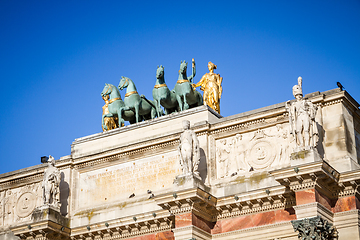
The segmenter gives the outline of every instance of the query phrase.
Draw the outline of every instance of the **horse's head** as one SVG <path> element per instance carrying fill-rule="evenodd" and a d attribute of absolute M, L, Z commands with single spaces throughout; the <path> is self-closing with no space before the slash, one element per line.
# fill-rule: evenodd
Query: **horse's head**
<path fill-rule="evenodd" d="M 101 93 L 102 98 L 103 97 L 111 93 L 112 91 L 112 89 L 110 84 L 105 83 L 105 87 L 103 89 Z"/>
<path fill-rule="evenodd" d="M 179 72 L 180 70 L 180 73 L 186 73 L 187 68 L 187 64 L 185 60 L 183 61 L 181 61 L 180 68 Z"/>
<path fill-rule="evenodd" d="M 161 64 L 159 68 L 159 65 L 156 72 L 156 78 L 159 79 L 163 77 L 164 75 L 164 68 Z"/>
<path fill-rule="evenodd" d="M 130 79 L 126 77 L 122 76 L 119 83 L 118 87 L 120 90 L 124 90 L 123 89 L 128 87 L 129 83 L 129 81 Z"/>

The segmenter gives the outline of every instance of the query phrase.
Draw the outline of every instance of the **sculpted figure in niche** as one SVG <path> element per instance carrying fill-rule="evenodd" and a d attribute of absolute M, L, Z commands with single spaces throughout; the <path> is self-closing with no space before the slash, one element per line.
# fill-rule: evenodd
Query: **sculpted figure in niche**
<path fill-rule="evenodd" d="M 44 173 L 44 176 L 42 184 L 44 204 L 52 205 L 56 207 L 60 207 L 60 192 L 59 187 L 61 178 L 60 172 L 55 166 L 55 160 L 50 154 L 48 161 L 48 166 Z"/>
<path fill-rule="evenodd" d="M 278 152 L 279 158 L 279 162 L 276 164 L 282 164 L 288 159 L 289 155 L 289 150 L 288 152 L 289 146 L 288 135 L 288 131 L 283 129 L 282 125 L 281 124 L 277 124 L 276 126 L 277 132 L 276 136 L 278 140 L 279 148 L 279 154 Z"/>
<path fill-rule="evenodd" d="M 196 87 L 197 87 L 201 86 L 200 90 L 204 91 L 203 96 L 203 102 L 205 103 L 214 110 L 220 114 L 220 100 L 222 93 L 222 86 L 221 86 L 223 78 L 218 74 L 214 73 L 214 69 L 218 68 L 217 67 L 216 65 L 209 61 L 208 65 L 209 73 L 206 73 L 195 86 Z"/>
<path fill-rule="evenodd" d="M 302 87 L 302 79 L 300 76 L 298 79 L 298 85 L 293 85 L 293 94 L 296 99 L 296 101 L 290 104 L 290 101 L 287 101 L 286 106 L 287 110 L 289 113 L 289 117 L 291 132 L 296 139 L 297 151 L 302 150 L 307 150 L 311 147 L 315 147 L 317 142 L 317 138 L 316 137 L 317 133 L 317 129 L 315 121 L 315 117 L 317 108 L 313 103 L 308 100 L 303 98 Z"/>
<path fill-rule="evenodd" d="M 4 225 L 3 224 L 3 217 L 5 212 L 4 209 L 3 204 L 4 206 L 5 196 L 5 191 L 1 191 L 3 192 L 0 192 L 0 226 Z"/>
<path fill-rule="evenodd" d="M 247 164 L 245 160 L 245 157 L 246 149 L 242 141 L 242 135 L 240 134 L 236 134 L 234 139 L 235 143 L 235 152 L 236 160 L 237 172 L 243 171 L 247 171 L 250 167 Z"/>
<path fill-rule="evenodd" d="M 183 123 L 183 132 L 180 137 L 180 144 L 178 149 L 180 158 L 180 163 L 182 170 L 183 174 L 193 173 L 198 176 L 199 176 L 198 167 L 200 160 L 200 153 L 199 142 L 195 133 L 193 130 L 190 130 L 190 123 L 188 120 L 184 120 Z"/>
<path fill-rule="evenodd" d="M 5 197 L 3 201 L 4 201 L 4 221 L 8 224 L 12 222 L 14 217 L 14 213 L 15 197 L 16 197 L 11 190 L 7 190 L 5 193 Z"/>
<path fill-rule="evenodd" d="M 230 175 L 229 156 L 230 152 L 230 148 L 227 144 L 227 140 L 225 139 L 223 139 L 218 142 L 219 144 L 217 147 L 216 151 L 217 153 L 217 159 L 219 166 L 219 177 L 222 178 L 227 177 Z"/>

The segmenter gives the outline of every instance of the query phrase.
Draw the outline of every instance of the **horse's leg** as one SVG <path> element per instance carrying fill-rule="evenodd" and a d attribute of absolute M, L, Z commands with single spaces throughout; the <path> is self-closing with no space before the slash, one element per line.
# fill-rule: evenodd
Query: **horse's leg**
<path fill-rule="evenodd" d="M 107 127 L 104 122 L 105 116 L 103 113 L 102 118 L 102 125 L 103 129 L 108 130 Z"/>
<path fill-rule="evenodd" d="M 124 126 L 124 120 L 122 116 L 122 115 L 124 111 L 124 110 L 123 108 L 119 108 L 118 110 L 117 108 L 118 122 L 119 128 L 123 126 Z"/>
<path fill-rule="evenodd" d="M 184 110 L 190 109 L 189 108 L 189 103 L 188 105 L 186 95 L 185 93 L 183 99 L 184 97 Z"/>
<path fill-rule="evenodd" d="M 139 121 L 139 112 L 140 104 L 141 100 L 137 102 L 134 104 L 135 113 L 136 123 L 140 122 Z"/>
<path fill-rule="evenodd" d="M 181 112 L 183 109 L 183 105 L 182 100 L 180 95 L 176 95 L 176 98 Z"/>
<path fill-rule="evenodd" d="M 160 112 L 157 113 L 157 110 L 153 107 L 151 105 L 151 119 L 154 119 L 157 115 L 158 117 L 161 116 Z"/>
<path fill-rule="evenodd" d="M 102 125 L 105 130 L 108 130 L 107 126 L 105 125 L 104 120 L 106 117 L 113 117 L 113 114 L 109 113 L 107 114 L 102 115 Z"/>
<path fill-rule="evenodd" d="M 154 99 L 156 109 L 157 113 L 157 116 L 160 117 L 162 115 L 160 109 L 161 111 L 160 100 L 162 99 L 158 98 L 160 99 Z"/>

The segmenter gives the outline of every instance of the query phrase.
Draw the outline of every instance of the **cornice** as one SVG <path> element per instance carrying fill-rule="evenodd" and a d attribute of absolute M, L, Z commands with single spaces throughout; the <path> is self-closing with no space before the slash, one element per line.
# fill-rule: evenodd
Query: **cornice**
<path fill-rule="evenodd" d="M 72 228 L 71 233 L 71 239 L 85 239 L 89 237 L 91 238 L 110 239 L 121 239 L 160 232 L 171 230 L 174 226 L 174 216 L 172 216 L 166 211 L 159 211 L 155 212 L 142 214 L 141 218 L 138 216 L 129 216 L 112 220 L 107 222 L 103 222 Z"/>
<path fill-rule="evenodd" d="M 192 212 L 197 215 L 209 221 L 214 221 L 217 214 L 216 206 L 217 198 L 206 192 L 198 188 L 194 188 L 192 189 L 178 191 L 173 193 L 161 195 L 156 197 L 155 200 L 158 205 L 164 209 L 169 211 L 173 215 L 177 215 L 185 213 Z"/>
<path fill-rule="evenodd" d="M 338 172 L 325 161 L 320 161 L 318 162 L 310 163 L 278 170 L 272 171 L 269 173 L 282 185 L 288 187 L 291 191 L 295 192 L 310 189 L 316 189 L 324 194 L 330 198 L 334 198 L 334 193 L 339 187 L 339 183 L 340 173 Z"/>
<path fill-rule="evenodd" d="M 218 199 L 218 203 L 216 206 L 218 213 L 216 219 L 218 220 L 240 216 L 263 212 L 271 211 L 293 207 L 296 204 L 294 194 L 287 189 L 283 188 L 276 187 L 276 188 L 265 189 L 261 190 L 261 194 L 259 191 L 246 192 L 248 193 L 241 195 L 246 195 L 248 196 L 235 195 L 227 197 L 222 199 Z"/>
<path fill-rule="evenodd" d="M 259 232 L 265 233 L 269 234 L 269 231 L 273 231 L 276 232 L 280 230 L 278 229 L 283 229 L 288 232 L 290 233 L 286 235 L 288 237 L 297 236 L 297 233 L 294 232 L 290 221 L 286 221 L 288 222 L 283 222 L 279 223 L 266 225 L 254 227 L 243 229 L 227 232 L 223 233 L 215 234 L 212 235 L 213 239 L 222 239 L 225 237 L 236 236 L 238 237 L 243 235 L 240 234 L 245 234 L 250 232 L 254 232 L 259 238 Z M 267 238 L 270 239 L 272 238 Z"/>
<path fill-rule="evenodd" d="M 279 209 L 289 208 L 295 205 L 295 201 L 294 194 L 289 190 L 281 186 L 278 186 L 271 189 L 264 189 L 240 194 L 229 196 L 222 198 L 217 198 L 198 188 L 180 191 L 164 195 L 157 196 L 155 200 L 159 206 L 168 211 L 173 215 L 177 215 L 191 212 L 198 216 L 199 216 L 208 221 L 214 222 L 220 220 L 239 216 L 252 214 L 261 212 L 272 211 Z"/>

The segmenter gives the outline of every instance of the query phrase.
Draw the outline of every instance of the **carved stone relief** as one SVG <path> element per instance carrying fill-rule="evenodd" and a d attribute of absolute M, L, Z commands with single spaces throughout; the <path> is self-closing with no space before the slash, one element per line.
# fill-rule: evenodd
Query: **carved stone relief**
<path fill-rule="evenodd" d="M 33 193 L 29 192 L 24 192 L 18 199 L 16 205 L 16 214 L 21 218 L 23 218 L 29 216 L 35 208 L 36 202 L 36 197 Z"/>
<path fill-rule="evenodd" d="M 14 204 L 16 197 L 16 193 L 15 193 L 11 190 L 6 190 L 5 192 L 5 196 L 3 204 L 4 204 L 4 214 L 3 219 L 4 225 L 6 225 L 12 223 L 14 220 Z"/>
<path fill-rule="evenodd" d="M 29 220 L 31 218 L 31 214 L 35 208 L 37 206 L 41 205 L 41 193 L 39 190 L 39 183 L 33 184 L 24 186 L 19 188 L 9 189 L 5 190 L 0 193 L 0 226 L 7 226 L 12 224 L 15 222 L 21 222 Z"/>
<path fill-rule="evenodd" d="M 5 195 L 5 191 L 1 191 L 0 194 L 0 226 L 3 226 L 3 219 L 5 211 L 4 210 L 4 205 Z"/>
<path fill-rule="evenodd" d="M 216 140 L 216 154 L 217 178 L 224 178 L 244 174 L 251 171 L 270 169 L 281 166 L 286 166 L 290 164 L 289 152 L 290 145 L 294 144 L 290 137 L 286 127 L 282 126 L 285 124 L 278 124 L 278 125 L 265 129 L 258 129 L 258 131 L 241 134 L 237 134 L 233 136 Z"/>
<path fill-rule="evenodd" d="M 355 133 L 355 140 L 356 148 L 357 154 L 356 152 L 357 156 L 357 160 L 359 164 L 360 162 L 360 135 L 356 130 Z"/>

